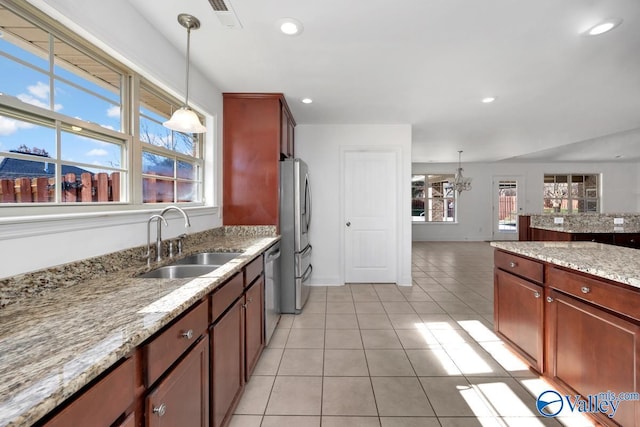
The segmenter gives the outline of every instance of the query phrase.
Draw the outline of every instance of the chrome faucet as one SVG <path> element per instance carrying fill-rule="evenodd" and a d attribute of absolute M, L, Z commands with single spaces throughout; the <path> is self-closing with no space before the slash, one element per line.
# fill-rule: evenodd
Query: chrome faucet
<path fill-rule="evenodd" d="M 164 221 L 165 226 L 168 226 L 167 222 L 165 218 L 165 214 L 169 211 L 174 210 L 178 211 L 182 215 L 185 220 L 185 228 L 189 228 L 191 226 L 189 217 L 186 212 L 182 209 L 176 206 L 168 206 L 161 211 L 159 215 L 153 215 L 158 216 Z M 161 261 L 162 257 L 162 242 L 161 231 L 162 225 L 159 219 L 157 222 L 157 229 L 156 250 L 157 254 L 156 261 Z M 182 245 L 181 240 L 178 245 L 179 255 L 182 251 Z M 171 248 L 170 256 L 173 256 L 173 251 Z M 186 234 L 180 236 L 180 239 L 184 238 Z"/>
<path fill-rule="evenodd" d="M 160 228 L 160 221 L 164 222 L 165 226 L 169 226 L 166 220 L 163 216 L 157 214 L 153 214 L 149 219 L 147 223 L 147 251 L 146 255 L 147 259 L 147 266 L 149 267 L 151 263 L 151 258 L 150 229 L 150 225 L 153 220 L 156 220 L 158 224 L 158 231 Z M 157 256 L 157 260 L 160 260 L 160 249 L 158 245 L 156 246 Z M 159 242 L 159 235 L 158 240 Z"/>

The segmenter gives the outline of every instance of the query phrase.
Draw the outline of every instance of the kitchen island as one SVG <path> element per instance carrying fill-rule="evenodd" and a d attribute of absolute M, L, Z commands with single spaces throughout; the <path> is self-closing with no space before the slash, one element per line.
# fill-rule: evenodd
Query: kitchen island
<path fill-rule="evenodd" d="M 110 369 L 117 367 L 118 375 L 125 364 L 131 372 L 140 372 L 142 364 L 153 355 L 154 348 L 150 339 L 172 325 L 187 311 L 192 310 L 184 319 L 185 324 L 194 319 L 202 319 L 204 335 L 210 319 L 207 314 L 210 295 L 219 287 L 240 277 L 239 292 L 249 293 L 249 283 L 241 283 L 251 265 L 259 266 L 258 278 L 262 271 L 262 253 L 279 239 L 274 234 L 270 236 L 222 232 L 194 238 L 184 255 L 200 252 L 221 251 L 241 251 L 241 255 L 208 274 L 199 277 L 184 279 L 163 279 L 139 278 L 139 274 L 147 270 L 141 247 L 129 252 L 120 261 L 127 268 L 65 286 L 62 282 L 59 287 L 36 297 L 23 299 L 8 305 L 0 310 L 0 426 L 33 425 L 79 391 L 86 392 L 89 385 Z M 131 406 L 142 412 L 140 398 L 145 392 L 142 388 L 151 385 L 157 378 L 145 380 L 136 377 L 150 375 L 147 371 L 129 379 L 138 402 Z M 181 333 L 185 340 L 198 340 L 198 331 L 188 329 Z M 132 421 L 124 421 L 122 425 L 138 425 L 143 415 L 139 413 Z M 208 349 L 204 339 L 201 353 L 206 356 Z M 163 415 L 165 407 L 152 411 L 157 415 Z M 101 396 L 106 404 L 111 396 Z M 145 344 L 144 353 L 139 349 Z"/>
<path fill-rule="evenodd" d="M 492 242 L 495 248 L 494 301 L 494 327 L 497 333 L 535 370 L 566 394 L 586 396 L 611 391 L 618 393 L 639 393 L 640 385 L 640 253 L 635 249 L 590 242 Z M 603 425 L 640 426 L 640 400 L 622 401 L 613 418 L 604 413 L 591 414 Z"/>

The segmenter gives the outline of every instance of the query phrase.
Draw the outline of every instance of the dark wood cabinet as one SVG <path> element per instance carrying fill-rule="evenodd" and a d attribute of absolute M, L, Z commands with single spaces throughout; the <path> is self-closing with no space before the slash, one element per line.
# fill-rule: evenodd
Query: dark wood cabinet
<path fill-rule="evenodd" d="M 572 394 L 584 396 L 610 391 L 615 393 L 639 391 L 640 381 L 640 326 L 621 317 L 554 290 L 549 290 L 546 308 L 548 328 L 547 343 L 548 376 L 561 385 Z M 613 420 L 601 416 L 601 421 L 607 425 L 640 426 L 640 402 L 636 401 L 621 402 Z"/>
<path fill-rule="evenodd" d="M 279 162 L 282 156 L 294 156 L 294 131 L 295 123 L 283 95 L 278 93 L 263 94 L 249 93 L 224 93 L 223 98 L 223 221 L 225 225 L 279 225 Z"/>
<path fill-rule="evenodd" d="M 543 372 L 544 319 L 543 310 L 543 298 L 544 290 L 542 286 L 496 268 L 495 272 L 494 301 L 494 326 L 497 333 L 514 347 L 529 363 L 535 369 L 539 372 Z"/>
<path fill-rule="evenodd" d="M 244 314 L 242 306 L 245 302 L 240 298 L 236 298 L 235 303 L 213 325 L 211 329 L 211 362 L 212 380 L 211 384 L 212 398 L 212 427 L 218 427 L 227 424 L 244 388 L 244 366 L 245 362 L 244 353 Z"/>
<path fill-rule="evenodd" d="M 209 341 L 206 334 L 184 357 L 149 393 L 146 398 L 146 427 L 176 426 L 193 427 L 209 427 Z"/>
<path fill-rule="evenodd" d="M 246 380 L 248 381 L 258 360 L 264 345 L 264 277 L 260 276 L 247 290 L 245 294 L 245 344 L 246 352 L 245 356 L 246 364 Z"/>

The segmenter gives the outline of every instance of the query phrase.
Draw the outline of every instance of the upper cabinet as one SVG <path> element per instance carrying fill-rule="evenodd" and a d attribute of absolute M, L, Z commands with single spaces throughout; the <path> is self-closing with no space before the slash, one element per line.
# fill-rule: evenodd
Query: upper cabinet
<path fill-rule="evenodd" d="M 278 93 L 224 93 L 223 98 L 224 105 L 223 116 L 223 221 L 225 225 L 279 225 L 279 162 L 281 158 L 294 156 L 294 133 L 295 123 L 283 95 Z"/>

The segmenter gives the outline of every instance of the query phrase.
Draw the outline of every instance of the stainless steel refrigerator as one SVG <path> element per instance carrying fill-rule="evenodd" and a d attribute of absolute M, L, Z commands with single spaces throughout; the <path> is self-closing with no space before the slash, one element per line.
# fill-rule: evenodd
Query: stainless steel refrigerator
<path fill-rule="evenodd" d="M 307 284 L 312 272 L 311 258 L 312 248 L 309 239 L 309 230 L 311 219 L 311 196 L 309 184 L 309 176 L 307 164 L 299 159 L 286 159 L 280 162 L 280 214 L 281 254 L 280 258 L 281 266 L 281 313 L 300 313 L 309 295 L 310 288 Z"/>

